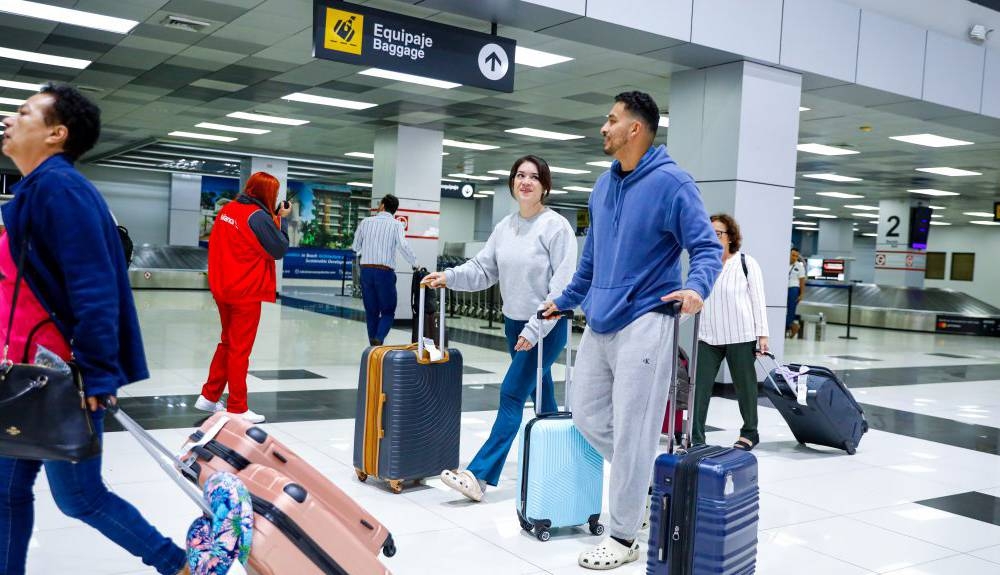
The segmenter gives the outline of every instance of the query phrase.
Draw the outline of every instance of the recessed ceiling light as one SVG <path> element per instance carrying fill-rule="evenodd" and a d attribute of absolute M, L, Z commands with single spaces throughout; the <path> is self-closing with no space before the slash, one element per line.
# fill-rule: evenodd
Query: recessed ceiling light
<path fill-rule="evenodd" d="M 994 214 L 985 212 L 963 212 L 964 215 L 979 217 L 984 217 L 991 218 L 995 215 Z"/>
<path fill-rule="evenodd" d="M 800 106 L 799 109 L 800 112 L 809 111 L 811 110 L 811 108 L 805 107 Z"/>
<path fill-rule="evenodd" d="M 927 206 L 933 210 L 942 210 L 947 209 L 946 207 L 942 206 L 929 205 Z"/>
<path fill-rule="evenodd" d="M 5 80 L 0 80 L 0 87 L 26 91 L 37 92 L 41 90 L 44 84 L 37 84 L 13 81 Z"/>
<path fill-rule="evenodd" d="M 4 58 L 63 67 L 78 69 L 83 69 L 88 67 L 92 62 L 88 60 L 64 57 L 6 48 L 0 48 L 0 58 Z"/>
<path fill-rule="evenodd" d="M 796 230 L 805 231 L 818 231 L 820 230 L 816 227 L 806 227 L 799 226 L 795 227 Z"/>
<path fill-rule="evenodd" d="M 282 97 L 283 100 L 314 104 L 356 110 L 362 110 L 371 108 L 377 106 L 377 104 L 364 102 L 341 99 L 302 93 L 293 93 Z"/>
<path fill-rule="evenodd" d="M 20 107 L 25 101 L 24 99 L 18 99 L 12 98 L 0 97 L 0 104 L 12 105 Z"/>
<path fill-rule="evenodd" d="M 943 215 L 933 214 L 932 213 L 931 218 L 944 218 L 944 216 Z"/>
<path fill-rule="evenodd" d="M 183 131 L 174 131 L 167 134 L 170 135 L 169 136 L 216 141 L 227 142 L 232 142 L 237 140 L 239 138 L 207 134 L 194 133 Z"/>
<path fill-rule="evenodd" d="M 511 129 L 504 130 L 509 133 L 531 137 L 546 139 L 558 140 L 562 141 L 580 139 L 584 138 L 584 136 L 536 129 L 526 127 Z"/>
<path fill-rule="evenodd" d="M 549 192 L 552 195 L 564 195 L 569 193 L 569 192 L 562 190 L 554 189 Z"/>
<path fill-rule="evenodd" d="M 793 208 L 798 209 L 805 211 L 830 211 L 830 209 L 825 207 L 821 207 L 808 205 L 794 205 Z"/>
<path fill-rule="evenodd" d="M 798 196 L 793 196 L 793 200 L 798 200 L 802 198 Z"/>
<path fill-rule="evenodd" d="M 583 187 L 579 186 L 568 186 L 564 187 L 565 190 L 581 192 L 591 192 L 592 188 Z"/>
<path fill-rule="evenodd" d="M 594 161 L 592 162 L 587 162 L 587 166 L 588 165 L 605 168 L 609 168 L 613 165 L 611 161 Z"/>
<path fill-rule="evenodd" d="M 805 221 L 797 220 L 793 220 L 792 224 L 796 225 L 800 225 L 815 226 L 816 222 Z"/>
<path fill-rule="evenodd" d="M 228 117 L 266 123 L 294 126 L 299 126 L 310 123 L 309 121 L 254 113 L 240 112 L 235 112 L 226 115 Z"/>
<path fill-rule="evenodd" d="M 877 214 L 875 214 L 867 212 L 856 212 L 851 214 L 852 216 L 859 217 L 875 219 L 879 219 L 877 218 L 881 217 Z"/>
<path fill-rule="evenodd" d="M 863 195 L 843 193 L 841 192 L 834 192 L 818 192 L 817 195 L 836 198 L 841 199 L 860 199 L 865 197 Z"/>
<path fill-rule="evenodd" d="M 17 115 L 19 113 L 18 111 L 14 111 L 0 110 L 0 118 Z"/>
<path fill-rule="evenodd" d="M 126 34 L 134 28 L 140 22 L 77 10 L 52 6 L 30 1 L 12 0 L 0 0 L 0 12 L 4 12 L 77 26 L 108 31 L 121 34 Z"/>
<path fill-rule="evenodd" d="M 931 220 L 930 225 L 939 226 L 949 226 L 953 224 L 946 222 L 944 222 L 932 221 Z"/>
<path fill-rule="evenodd" d="M 485 181 L 496 181 L 501 178 L 490 176 L 483 176 L 460 173 L 452 173 L 448 176 L 455 178 L 460 178 L 472 180 Z"/>
<path fill-rule="evenodd" d="M 488 150 L 498 149 L 500 146 L 467 142 L 463 142 L 447 139 L 442 139 L 442 145 L 452 147 L 483 151 Z"/>
<path fill-rule="evenodd" d="M 798 144 L 797 149 L 798 151 L 822 155 L 831 156 L 859 154 L 859 152 L 855 150 L 851 150 L 843 148 L 813 143 L 809 143 L 805 144 Z"/>
<path fill-rule="evenodd" d="M 890 139 L 928 147 L 945 147 L 969 145 L 975 144 L 973 142 L 953 139 L 926 133 L 924 134 L 918 134 L 902 136 L 890 137 Z"/>
<path fill-rule="evenodd" d="M 973 176 L 978 176 L 983 174 L 978 172 L 948 167 L 934 167 L 932 168 L 919 168 L 915 171 L 930 173 L 939 175 L 952 177 Z"/>
<path fill-rule="evenodd" d="M 812 217 L 828 219 L 837 219 L 837 216 L 827 214 L 813 213 L 809 213 L 804 215 L 807 217 Z"/>
<path fill-rule="evenodd" d="M 670 123 L 669 116 L 665 116 L 661 115 L 660 117 L 659 115 L 658 126 L 660 127 L 669 128 Z"/>
<path fill-rule="evenodd" d="M 550 171 L 554 173 L 559 173 L 576 175 L 587 174 L 592 172 L 589 170 L 575 169 L 565 168 L 550 166 Z"/>
<path fill-rule="evenodd" d="M 249 134 L 256 135 L 260 135 L 270 133 L 270 130 L 262 129 L 248 128 L 231 126 L 205 122 L 201 122 L 194 127 L 200 128 Z"/>
<path fill-rule="evenodd" d="M 532 49 L 521 46 L 517 46 L 515 52 L 515 63 L 537 68 L 545 67 L 573 60 L 573 58 Z"/>
<path fill-rule="evenodd" d="M 505 170 L 489 170 L 487 173 L 499 175 L 504 176 L 509 176 L 509 171 Z"/>
<path fill-rule="evenodd" d="M 819 174 L 805 174 L 801 177 L 806 178 L 830 181 L 835 182 L 854 182 L 863 181 L 862 178 L 844 176 L 831 173 L 821 173 Z"/>
<path fill-rule="evenodd" d="M 863 233 L 860 235 L 864 236 L 869 237 L 877 237 L 877 234 L 875 233 Z"/>
<path fill-rule="evenodd" d="M 462 86 L 462 84 L 455 83 L 414 75 L 374 68 L 370 68 L 359 72 L 359 74 L 386 79 L 405 82 L 446 89 L 451 89 Z"/>
<path fill-rule="evenodd" d="M 374 153 L 353 152 L 349 152 L 344 154 L 345 156 L 362 158 L 367 159 L 374 159 Z"/>
<path fill-rule="evenodd" d="M 868 210 L 879 211 L 879 206 L 861 205 L 845 205 L 844 207 L 849 209 L 862 210 Z"/>
<path fill-rule="evenodd" d="M 990 226 L 1000 226 L 1000 222 L 991 221 L 975 220 L 976 221 L 971 221 L 969 222 L 970 224 Z"/>
<path fill-rule="evenodd" d="M 441 156 L 447 156 L 451 154 L 448 152 L 442 152 Z"/>
<path fill-rule="evenodd" d="M 374 186 L 370 183 L 364 182 L 347 182 L 347 185 L 350 186 L 366 188 L 371 188 Z"/>
<path fill-rule="evenodd" d="M 458 183 L 462 181 L 458 179 L 442 178 L 441 177 L 441 181 L 444 182 Z"/>
<path fill-rule="evenodd" d="M 494 195 L 495 193 L 495 191 L 491 190 L 482 190 L 477 193 L 484 194 L 490 196 Z"/>
<path fill-rule="evenodd" d="M 956 196 L 960 195 L 959 193 L 948 191 L 933 189 L 912 189 L 907 191 L 911 193 L 937 197 L 940 196 Z"/>

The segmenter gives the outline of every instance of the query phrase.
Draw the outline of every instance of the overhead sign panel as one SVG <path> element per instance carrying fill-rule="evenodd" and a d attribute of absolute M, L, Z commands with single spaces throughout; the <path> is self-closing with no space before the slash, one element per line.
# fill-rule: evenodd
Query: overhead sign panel
<path fill-rule="evenodd" d="M 338 0 L 314 0 L 314 27 L 313 56 L 356 65 L 372 67 L 505 92 L 512 92 L 514 85 L 514 58 L 517 41 L 375 9 Z"/>

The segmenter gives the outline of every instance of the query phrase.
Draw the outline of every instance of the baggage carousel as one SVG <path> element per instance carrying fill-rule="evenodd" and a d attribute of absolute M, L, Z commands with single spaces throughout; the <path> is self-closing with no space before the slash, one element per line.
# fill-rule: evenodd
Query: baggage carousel
<path fill-rule="evenodd" d="M 144 245 L 135 247 L 132 264 L 129 268 L 129 278 L 133 289 L 165 289 L 208 290 L 207 265 L 207 249 L 202 247 L 180 246 L 159 246 Z"/>
<path fill-rule="evenodd" d="M 939 320 L 943 318 L 956 319 L 1000 318 L 1000 309 L 959 291 L 935 288 L 910 288 L 861 283 L 855 283 L 851 297 L 851 325 L 928 332 L 952 331 L 940 329 Z M 807 285 L 805 295 L 797 310 L 800 315 L 823 313 L 826 321 L 831 323 L 846 324 L 849 292 L 845 284 L 810 281 Z"/>

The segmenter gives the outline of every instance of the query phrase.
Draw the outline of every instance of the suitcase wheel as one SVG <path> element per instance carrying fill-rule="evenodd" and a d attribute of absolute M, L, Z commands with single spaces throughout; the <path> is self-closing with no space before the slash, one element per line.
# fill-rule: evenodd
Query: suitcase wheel
<path fill-rule="evenodd" d="M 393 557 L 396 553 L 397 549 L 395 545 L 394 540 L 390 534 L 385 542 L 382 549 L 383 553 L 386 557 Z"/>
<path fill-rule="evenodd" d="M 519 514 L 518 518 L 521 528 L 526 531 L 530 533 L 533 529 L 533 526 L 529 523 L 523 519 L 522 519 Z"/>
<path fill-rule="evenodd" d="M 402 488 L 403 480 L 389 480 L 388 483 L 390 489 L 393 493 L 398 494 L 402 492 Z"/>
<path fill-rule="evenodd" d="M 594 522 L 589 524 L 589 530 L 592 535 L 599 536 L 603 535 L 605 531 L 605 528 L 603 524 Z"/>
<path fill-rule="evenodd" d="M 363 471 L 359 469 L 355 469 L 357 477 L 361 482 L 365 482 L 369 476 L 368 475 L 368 474 Z"/>
<path fill-rule="evenodd" d="M 844 448 L 849 455 L 854 455 L 856 452 L 856 447 L 853 442 L 849 441 L 845 441 Z"/>
<path fill-rule="evenodd" d="M 536 528 L 535 535 L 538 540 L 544 542 L 548 541 L 550 539 L 551 535 L 549 531 L 541 528 Z"/>

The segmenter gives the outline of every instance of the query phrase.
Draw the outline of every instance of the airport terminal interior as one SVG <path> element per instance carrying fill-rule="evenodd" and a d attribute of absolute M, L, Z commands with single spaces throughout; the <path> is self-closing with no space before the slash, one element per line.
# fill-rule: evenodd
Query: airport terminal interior
<path fill-rule="evenodd" d="M 379 559 L 393 575 L 476 573 L 482 575 L 588 574 L 576 557 L 600 541 L 586 527 L 554 529 L 545 543 L 522 529 L 517 517 L 518 446 L 511 449 L 498 485 L 475 504 L 431 476 L 396 493 L 377 478 L 359 481 L 354 455 L 359 372 L 369 340 L 352 242 L 357 225 L 390 192 L 400 198 L 399 220 L 421 266 L 433 271 L 459 265 L 479 253 L 497 222 L 518 208 L 506 185 L 512 162 L 527 153 L 543 157 L 553 169 L 548 206 L 568 220 L 581 248 L 590 225 L 588 201 L 598 177 L 612 166 L 599 133 L 618 93 L 640 89 L 655 98 L 661 113 L 656 139 L 697 182 L 709 213 L 729 212 L 742 226 L 745 250 L 761 264 L 772 348 L 781 363 L 827 366 L 851 389 L 870 427 L 855 451 L 799 443 L 764 392 L 766 369 L 760 368 L 758 469 L 760 496 L 755 572 L 764 575 L 1000 575 L 1000 147 L 1000 2 L 989 0 L 54 0 L 27 2 L 0 0 L 0 116 L 10 115 L 45 82 L 71 83 L 102 108 L 100 143 L 77 163 L 135 242 L 129 271 L 151 378 L 119 389 L 120 407 L 171 450 L 178 450 L 208 415 L 194 408 L 220 336 L 220 320 L 207 280 L 207 242 L 217 211 L 236 196 L 251 172 L 268 171 L 281 181 L 281 199 L 290 201 L 288 254 L 279 266 L 278 301 L 265 304 L 250 360 L 248 405 L 267 419 L 261 425 L 388 527 L 399 552 Z M 448 291 L 444 305 L 449 345 L 463 354 L 459 464 L 466 466 L 490 433 L 509 356 L 498 289 L 468 293 Z M 87 526 L 61 514 L 42 478 L 38 479 L 28 574 L 135 575 L 155 572 Z M 108 416 L 103 448 L 105 482 L 177 543 L 200 511 L 123 428 Z M 727 447 L 738 437 L 742 420 L 728 371 L 718 375 L 707 420 L 707 443 Z M 411 343 L 411 267 L 397 256 L 397 317 L 385 345 Z M 784 333 L 790 247 L 796 247 L 808 276 L 793 333 Z M 9 159 L 0 157 L 3 203 L 21 176 Z M 639 533 L 640 559 L 613 572 L 645 574 L 648 529 Z M 560 403 L 565 391 L 565 365 L 558 361 L 552 371 Z M 572 337 L 574 350 L 587 323 L 578 315 Z M 610 467 L 605 465 L 604 522 Z"/>

